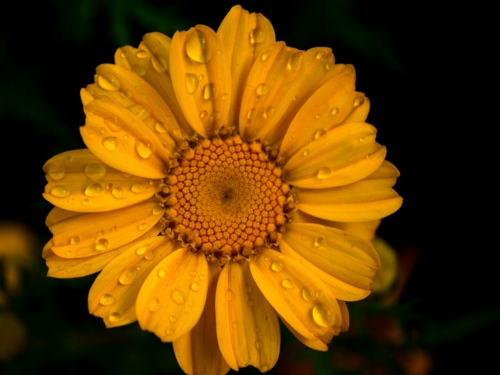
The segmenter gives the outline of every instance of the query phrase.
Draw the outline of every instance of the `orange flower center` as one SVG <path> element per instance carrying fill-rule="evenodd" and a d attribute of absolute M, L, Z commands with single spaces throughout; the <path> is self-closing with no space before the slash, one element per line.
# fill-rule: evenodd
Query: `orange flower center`
<path fill-rule="evenodd" d="M 262 151 L 260 143 L 244 143 L 238 135 L 225 139 L 204 140 L 197 147 L 186 152 L 166 179 L 168 193 L 164 195 L 164 202 L 168 207 L 166 215 L 168 222 L 166 232 L 190 246 L 195 250 L 202 250 L 206 255 L 214 256 L 220 261 L 229 258 L 241 256 L 248 257 L 256 248 L 276 243 L 278 230 L 286 223 L 283 207 L 290 187 L 281 180 L 281 169 L 269 161 L 266 153 Z"/>

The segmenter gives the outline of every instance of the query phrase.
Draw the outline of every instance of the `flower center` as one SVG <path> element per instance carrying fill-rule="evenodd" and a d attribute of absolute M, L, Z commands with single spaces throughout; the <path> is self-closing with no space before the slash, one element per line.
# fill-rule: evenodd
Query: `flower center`
<path fill-rule="evenodd" d="M 269 161 L 266 153 L 262 151 L 260 143 L 244 143 L 238 135 L 224 139 L 204 140 L 196 147 L 185 152 L 177 167 L 172 168 L 170 174 L 166 179 L 167 189 L 162 193 L 164 202 L 167 207 L 166 216 L 168 222 L 166 233 L 171 235 L 196 251 L 201 250 L 210 258 L 214 257 L 221 262 L 225 262 L 229 258 L 250 256 L 256 248 L 266 245 L 270 246 L 276 243 L 277 233 L 286 221 L 283 209 L 290 187 L 281 180 L 281 169 Z"/>

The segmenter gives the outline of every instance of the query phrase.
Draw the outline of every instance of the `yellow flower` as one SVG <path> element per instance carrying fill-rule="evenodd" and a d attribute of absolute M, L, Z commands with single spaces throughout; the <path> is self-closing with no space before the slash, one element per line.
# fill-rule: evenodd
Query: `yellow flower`
<path fill-rule="evenodd" d="M 178 363 L 186 373 L 224 374 L 229 370 L 252 365 L 264 372 L 273 367 L 278 358 L 280 343 L 278 316 L 300 341 L 312 348 L 325 351 L 332 337 L 348 327 L 349 319 L 345 301 L 357 301 L 367 296 L 380 259 L 370 243 L 380 219 L 396 211 L 403 201 L 392 188 L 400 172 L 385 159 L 386 149 L 375 141 L 376 129 L 365 122 L 370 103 L 363 93 L 355 92 L 355 73 L 351 65 L 335 64 L 330 48 L 314 48 L 303 52 L 276 41 L 272 25 L 262 14 L 250 14 L 237 5 L 232 8 L 216 32 L 203 24 L 169 38 L 159 33 L 146 34 L 138 48 L 122 47 L 115 53 L 115 64 L 99 65 L 94 83 L 81 91 L 87 123 L 80 130 L 88 149 L 71 151 L 53 157 L 44 165 L 48 182 L 43 196 L 56 206 L 46 219 L 54 238 L 43 248 L 50 276 L 63 278 L 88 275 L 102 270 L 89 292 L 89 310 L 111 328 L 139 320 L 140 327 L 173 344 Z"/>

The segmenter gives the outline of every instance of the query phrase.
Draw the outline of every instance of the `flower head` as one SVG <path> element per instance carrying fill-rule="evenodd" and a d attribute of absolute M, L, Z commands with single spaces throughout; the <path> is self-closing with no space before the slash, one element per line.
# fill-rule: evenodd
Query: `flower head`
<path fill-rule="evenodd" d="M 88 149 L 71 151 L 53 157 L 44 165 L 48 182 L 43 196 L 56 206 L 46 218 L 53 237 L 43 250 L 52 277 L 79 277 L 100 271 L 89 293 L 89 312 L 103 318 L 108 328 L 139 321 L 140 327 L 173 344 L 177 359 L 186 373 L 220 373 L 251 365 L 264 372 L 273 367 L 278 358 L 280 342 L 278 316 L 299 340 L 311 348 L 324 351 L 332 338 L 350 325 L 345 301 L 356 301 L 367 296 L 380 259 L 370 243 L 380 219 L 398 210 L 402 200 L 392 188 L 400 172 L 385 159 L 386 149 L 375 141 L 376 129 L 365 122 L 370 104 L 364 94 L 355 91 L 353 66 L 336 64 L 330 49 L 319 47 L 304 52 L 275 41 L 273 26 L 264 16 L 233 7 L 216 32 L 203 24 L 169 38 L 159 33 L 146 34 L 138 48 L 122 47 L 115 53 L 115 64 L 99 65 L 94 83 L 80 91 L 87 122 L 80 130 Z"/>

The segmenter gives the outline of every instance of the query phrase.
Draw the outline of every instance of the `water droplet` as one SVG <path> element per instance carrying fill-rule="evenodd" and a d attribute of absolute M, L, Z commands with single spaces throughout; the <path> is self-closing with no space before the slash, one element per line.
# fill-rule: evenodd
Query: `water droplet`
<path fill-rule="evenodd" d="M 120 92 L 120 96 L 124 98 L 129 99 L 131 96 L 130 92 L 125 90 L 123 90 Z"/>
<path fill-rule="evenodd" d="M 238 327 L 238 323 L 234 322 L 232 326 L 234 327 L 232 328 L 237 328 Z"/>
<path fill-rule="evenodd" d="M 75 236 L 71 238 L 70 243 L 70 244 L 74 245 L 79 243 L 80 242 L 80 238 L 77 236 Z"/>
<path fill-rule="evenodd" d="M 110 323 L 114 323 L 118 321 L 121 317 L 121 315 L 119 313 L 115 312 L 110 315 L 108 319 Z"/>
<path fill-rule="evenodd" d="M 60 186 L 56 186 L 51 189 L 50 194 L 54 196 L 55 197 L 62 198 L 66 197 L 70 195 L 70 190 L 63 186 L 58 185 Z"/>
<path fill-rule="evenodd" d="M 100 299 L 99 303 L 104 306 L 108 306 L 112 305 L 115 301 L 115 298 L 112 296 L 108 294 L 104 294 Z"/>
<path fill-rule="evenodd" d="M 180 290 L 178 289 L 174 289 L 171 294 L 171 298 L 176 304 L 181 305 L 185 303 L 185 297 L 184 293 Z"/>
<path fill-rule="evenodd" d="M 214 84 L 213 83 L 209 83 L 204 87 L 203 94 L 203 98 L 206 100 L 215 99 L 216 95 L 216 88 Z"/>
<path fill-rule="evenodd" d="M 316 247 L 323 246 L 325 242 L 325 239 L 321 237 L 318 237 L 315 241 L 314 246 Z"/>
<path fill-rule="evenodd" d="M 159 300 L 158 298 L 154 298 L 151 302 L 149 308 L 150 312 L 155 312 L 159 310 L 160 306 Z"/>
<path fill-rule="evenodd" d="M 167 133 L 167 130 L 165 126 L 160 122 L 156 122 L 155 126 L 155 130 L 159 133 Z"/>
<path fill-rule="evenodd" d="M 167 69 L 168 64 L 166 62 L 161 56 L 154 54 L 151 59 L 151 62 L 153 67 L 157 72 L 162 73 L 166 71 Z"/>
<path fill-rule="evenodd" d="M 148 56 L 148 52 L 144 50 L 140 50 L 136 52 L 136 56 L 141 59 L 146 58 Z"/>
<path fill-rule="evenodd" d="M 310 155 L 310 150 L 308 149 L 303 152 L 303 156 L 307 156 Z"/>
<path fill-rule="evenodd" d="M 163 211 L 164 210 L 160 207 L 154 207 L 152 211 L 153 215 L 157 215 L 162 213 Z"/>
<path fill-rule="evenodd" d="M 260 96 L 265 95 L 268 91 L 268 86 L 264 83 L 262 83 L 258 85 L 256 89 L 256 94 Z"/>
<path fill-rule="evenodd" d="M 263 116 L 265 118 L 267 118 L 272 116 L 275 110 L 275 108 L 273 107 L 269 107 L 264 111 Z"/>
<path fill-rule="evenodd" d="M 282 280 L 282 286 L 287 289 L 292 289 L 294 287 L 293 282 L 289 279 L 286 279 Z"/>
<path fill-rule="evenodd" d="M 256 44 L 261 43 L 264 39 L 264 35 L 263 31 L 259 28 L 255 28 L 251 30 L 249 34 L 249 40 L 251 44 Z"/>
<path fill-rule="evenodd" d="M 247 292 L 250 293 L 252 292 L 252 289 L 250 285 L 247 285 L 246 288 Z"/>
<path fill-rule="evenodd" d="M 301 52 L 296 52 L 289 57 L 287 67 L 292 70 L 298 70 L 301 66 L 303 57 L 303 53 Z"/>
<path fill-rule="evenodd" d="M 139 184 L 133 184 L 131 188 L 132 192 L 136 193 L 140 193 L 144 191 L 145 190 L 145 186 L 143 184 L 137 183 Z"/>
<path fill-rule="evenodd" d="M 256 109 L 252 108 L 247 112 L 247 119 L 251 119 L 254 115 L 255 114 L 255 110 Z"/>
<path fill-rule="evenodd" d="M 139 247 L 136 249 L 136 253 L 137 255 L 141 255 L 143 254 L 148 250 L 149 246 L 150 245 L 147 245 Z"/>
<path fill-rule="evenodd" d="M 141 66 L 134 66 L 132 69 L 136 74 L 140 76 L 144 76 L 146 73 L 147 72 L 145 68 Z"/>
<path fill-rule="evenodd" d="M 91 179 L 95 181 L 103 177 L 106 173 L 106 169 L 104 165 L 100 164 L 90 164 L 92 165 L 88 165 L 85 169 L 85 174 Z"/>
<path fill-rule="evenodd" d="M 325 65 L 325 69 L 328 71 L 332 69 L 334 65 L 335 64 L 331 62 L 327 62 Z"/>
<path fill-rule="evenodd" d="M 317 177 L 320 179 L 325 179 L 331 177 L 332 172 L 330 168 L 325 167 L 325 168 L 320 169 L 317 174 Z"/>
<path fill-rule="evenodd" d="M 114 197 L 118 199 L 122 199 L 123 197 L 123 189 L 119 187 L 116 187 L 112 189 L 111 193 Z"/>
<path fill-rule="evenodd" d="M 98 236 L 103 236 L 105 232 L 105 231 L 102 230 L 98 232 Z"/>
<path fill-rule="evenodd" d="M 128 55 L 128 53 L 126 52 L 121 52 L 120 54 L 121 58 L 126 58 Z"/>
<path fill-rule="evenodd" d="M 317 60 L 321 59 L 325 56 L 325 52 L 321 51 L 317 52 L 315 57 Z"/>
<path fill-rule="evenodd" d="M 175 323 L 177 320 L 177 318 L 175 316 L 171 315 L 169 316 L 169 320 L 171 323 Z"/>
<path fill-rule="evenodd" d="M 136 269 L 134 268 L 130 268 L 125 270 L 120 274 L 119 278 L 119 282 L 123 285 L 129 285 L 135 280 L 136 274 Z"/>
<path fill-rule="evenodd" d="M 106 128 L 102 127 L 100 129 L 101 134 L 105 134 L 107 132 Z"/>
<path fill-rule="evenodd" d="M 314 139 L 318 139 L 326 134 L 326 131 L 325 130 L 321 128 L 316 131 L 314 135 Z"/>
<path fill-rule="evenodd" d="M 136 150 L 140 157 L 144 159 L 147 159 L 152 156 L 152 155 L 154 151 L 154 147 L 150 141 L 142 139 L 140 139 L 136 141 Z"/>
<path fill-rule="evenodd" d="M 120 84 L 116 77 L 110 74 L 104 75 L 99 74 L 97 78 L 97 82 L 100 87 L 105 90 L 110 91 L 116 91 L 120 89 Z"/>
<path fill-rule="evenodd" d="M 156 254 L 154 251 L 152 251 L 148 253 L 145 257 L 146 260 L 151 260 L 155 258 Z"/>
<path fill-rule="evenodd" d="M 259 370 L 262 372 L 266 372 L 268 370 L 268 366 L 264 365 L 260 366 Z"/>
<path fill-rule="evenodd" d="M 255 346 L 257 350 L 261 350 L 263 345 L 262 341 L 258 340 L 255 342 Z"/>
<path fill-rule="evenodd" d="M 354 99 L 354 107 L 357 107 L 363 105 L 365 101 L 363 97 L 361 96 L 359 96 Z"/>
<path fill-rule="evenodd" d="M 315 117 L 317 119 L 321 118 L 321 114 L 319 113 L 317 113 Z"/>
<path fill-rule="evenodd" d="M 211 55 L 211 51 L 210 46 L 206 39 L 204 35 L 201 31 L 195 29 L 195 30 L 190 31 L 190 35 L 186 38 L 185 45 L 185 49 L 188 56 L 193 60 L 200 63 L 205 63 L 210 59 Z"/>
<path fill-rule="evenodd" d="M 190 273 L 190 275 L 194 277 L 195 275 L 196 277 L 197 271 L 195 270 L 191 270 Z"/>
<path fill-rule="evenodd" d="M 230 289 L 227 289 L 226 292 L 226 299 L 229 301 L 235 298 L 234 292 Z"/>
<path fill-rule="evenodd" d="M 85 206 L 87 206 L 89 203 L 89 199 L 86 198 L 82 200 L 82 204 Z"/>
<path fill-rule="evenodd" d="M 203 274 L 202 273 L 199 277 L 200 280 L 205 280 L 206 278 L 207 277 Z"/>
<path fill-rule="evenodd" d="M 186 88 L 189 94 L 191 94 L 195 92 L 198 88 L 199 84 L 199 81 L 195 74 L 187 73 L 186 76 Z"/>
<path fill-rule="evenodd" d="M 271 266 L 271 269 L 276 272 L 279 272 L 283 270 L 284 266 L 283 267 L 283 262 L 279 261 L 275 262 L 273 262 Z"/>
<path fill-rule="evenodd" d="M 111 151 L 115 150 L 118 144 L 116 137 L 107 137 L 103 139 L 102 143 L 103 145 L 107 150 Z"/>
<path fill-rule="evenodd" d="M 267 50 L 262 54 L 261 59 L 263 61 L 265 61 L 269 59 L 272 54 L 273 53 L 269 50 Z"/>
<path fill-rule="evenodd" d="M 167 329 L 165 332 L 167 336 L 168 336 L 172 335 L 174 331 L 172 330 L 174 329 Z"/>
<path fill-rule="evenodd" d="M 141 223 L 138 227 L 138 229 L 142 231 L 143 230 L 145 230 L 147 226 L 147 224 L 143 222 L 144 223 Z"/>
<path fill-rule="evenodd" d="M 96 244 L 96 250 L 99 251 L 103 251 L 108 250 L 109 245 L 109 241 L 107 240 L 108 239 L 102 238 L 98 240 Z"/>
<path fill-rule="evenodd" d="M 206 118 L 208 116 L 208 112 L 204 110 L 202 111 L 201 111 L 199 116 L 200 116 L 201 119 Z"/>
<path fill-rule="evenodd" d="M 360 143 L 363 143 L 365 141 L 365 137 L 359 137 L 359 139 L 358 139 Z"/>
<path fill-rule="evenodd" d="M 200 284 L 197 282 L 195 282 L 191 284 L 191 288 L 193 291 L 197 291 L 200 290 Z"/>
<path fill-rule="evenodd" d="M 55 167 L 51 167 L 48 172 L 49 176 L 54 180 L 60 180 L 65 177 L 65 171 L 60 168 Z"/>
<path fill-rule="evenodd" d="M 316 300 L 314 293 L 310 287 L 304 287 L 303 291 L 302 292 L 302 296 L 304 299 L 306 301 L 310 303 L 314 303 Z"/>
<path fill-rule="evenodd" d="M 312 311 L 313 319 L 319 326 L 327 328 L 333 326 L 333 325 L 335 321 L 334 317 L 331 313 L 330 310 L 320 303 L 319 303 L 314 306 Z"/>
<path fill-rule="evenodd" d="M 162 279 L 165 277 L 166 274 L 166 271 L 164 269 L 160 269 L 158 272 L 158 276 L 161 280 Z"/>
<path fill-rule="evenodd" d="M 229 94 L 225 93 L 222 94 L 222 99 L 225 100 L 227 100 L 229 98 Z"/>
<path fill-rule="evenodd" d="M 105 191 L 104 187 L 100 184 L 98 183 L 95 183 L 88 185 L 85 191 L 85 195 L 89 196 L 90 197 L 98 197 L 103 195 Z"/>
<path fill-rule="evenodd" d="M 143 120 L 149 117 L 151 115 L 150 114 L 143 105 L 142 105 L 138 103 L 126 108 L 135 115 L 141 120 Z"/>

